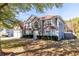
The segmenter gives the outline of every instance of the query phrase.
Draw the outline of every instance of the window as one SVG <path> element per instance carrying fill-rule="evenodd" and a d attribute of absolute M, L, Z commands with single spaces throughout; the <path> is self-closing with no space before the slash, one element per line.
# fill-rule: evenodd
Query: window
<path fill-rule="evenodd" d="M 33 28 L 39 28 L 38 22 L 35 22 L 33 26 Z"/>
<path fill-rule="evenodd" d="M 32 23 L 28 23 L 28 27 L 31 28 L 32 27 Z"/>
<path fill-rule="evenodd" d="M 57 26 L 57 18 L 53 18 L 51 21 L 51 24 Z"/>
<path fill-rule="evenodd" d="M 34 28 L 38 28 L 38 22 L 35 22 L 34 26 L 36 27 Z"/>
<path fill-rule="evenodd" d="M 51 25 L 51 19 L 50 21 L 49 19 L 45 21 L 44 24 L 45 25 Z"/>
<path fill-rule="evenodd" d="M 48 20 L 48 25 L 51 25 L 51 20 Z"/>

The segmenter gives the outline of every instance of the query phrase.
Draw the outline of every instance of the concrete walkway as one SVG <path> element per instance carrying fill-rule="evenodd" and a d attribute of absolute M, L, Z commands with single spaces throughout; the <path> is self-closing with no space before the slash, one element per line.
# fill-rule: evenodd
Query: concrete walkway
<path fill-rule="evenodd" d="M 17 37 L 1 37 L 0 39 L 3 40 L 8 40 L 17 39 L 21 39 Z"/>

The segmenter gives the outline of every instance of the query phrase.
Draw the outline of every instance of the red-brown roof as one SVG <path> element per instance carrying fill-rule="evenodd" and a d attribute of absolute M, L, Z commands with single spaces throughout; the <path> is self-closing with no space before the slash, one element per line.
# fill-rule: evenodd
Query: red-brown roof
<path fill-rule="evenodd" d="M 57 16 L 48 15 L 46 16 L 38 17 L 42 20 L 50 20 L 52 18 L 58 18 L 59 17 L 62 22 L 65 23 L 60 16 L 56 15 Z"/>
<path fill-rule="evenodd" d="M 38 17 L 41 18 L 43 20 L 48 20 L 57 16 L 48 15 L 46 16 Z"/>

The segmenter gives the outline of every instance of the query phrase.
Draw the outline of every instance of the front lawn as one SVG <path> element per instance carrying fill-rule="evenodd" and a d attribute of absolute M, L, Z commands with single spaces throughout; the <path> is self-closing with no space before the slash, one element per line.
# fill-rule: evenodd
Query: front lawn
<path fill-rule="evenodd" d="M 67 56 L 65 55 L 70 56 L 70 55 L 73 56 L 79 56 L 79 42 L 78 44 L 79 40 L 77 41 L 71 41 L 67 40 L 61 41 L 45 40 L 34 40 L 24 39 L 20 39 L 18 40 L 14 40 L 2 41 L 2 47 L 4 51 L 8 51 L 8 50 L 12 52 L 14 52 L 15 55 L 28 56 Z M 24 52 L 21 52 L 22 51 Z"/>
<path fill-rule="evenodd" d="M 4 48 L 14 48 L 18 47 L 25 46 L 27 40 L 25 39 L 15 39 L 11 40 L 5 40 L 1 41 L 1 47 Z"/>

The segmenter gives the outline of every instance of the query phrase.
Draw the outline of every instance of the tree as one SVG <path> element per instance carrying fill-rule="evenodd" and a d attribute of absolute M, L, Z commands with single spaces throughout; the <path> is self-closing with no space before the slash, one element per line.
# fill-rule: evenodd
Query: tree
<path fill-rule="evenodd" d="M 46 9 L 50 8 L 50 9 L 54 6 L 58 8 L 58 7 L 62 7 L 62 4 L 60 3 L 51 3 L 53 4 L 49 3 L 28 3 L 30 4 L 24 3 L 11 3 L 13 4 L 5 3 L 1 3 L 0 6 L 0 23 L 1 21 L 4 25 L 4 20 L 8 20 L 13 21 L 14 17 L 15 19 L 16 14 L 18 14 L 20 12 L 30 11 L 31 9 L 35 9 L 37 13 L 38 12 L 42 12 L 41 13 L 45 11 Z M 7 23 L 6 25 L 9 27 Z"/>
<path fill-rule="evenodd" d="M 62 7 L 62 4 L 60 3 L 28 3 L 30 4 L 24 3 L 11 3 L 13 4 L 7 3 L 1 3 L 0 6 L 0 21 L 3 25 L 4 26 L 10 28 L 12 28 L 12 26 L 10 26 L 16 23 L 17 25 L 17 22 L 20 22 L 16 20 L 15 21 L 13 20 L 17 18 L 14 17 L 20 12 L 30 11 L 30 10 L 34 8 L 36 11 L 37 12 L 41 12 L 41 13 L 48 9 L 49 7 L 50 9 L 54 7 L 52 6 L 58 7 L 56 8 Z M 5 21 L 5 20 L 13 22 L 11 24 L 11 25 L 7 24 Z M 2 25 L 1 24 L 1 26 L 2 26 Z M 1 46 L 1 45 L 0 44 L 0 46 Z M 1 50 L 0 49 L 0 51 L 1 51 Z"/>

